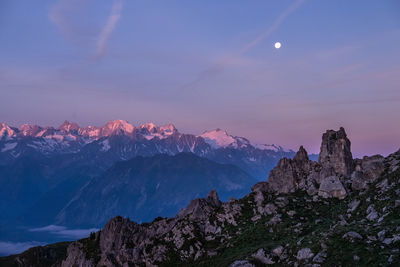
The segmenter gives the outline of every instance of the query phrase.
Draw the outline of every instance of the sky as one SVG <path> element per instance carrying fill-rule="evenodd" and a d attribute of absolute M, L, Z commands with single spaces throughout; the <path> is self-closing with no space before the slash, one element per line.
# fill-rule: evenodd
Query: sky
<path fill-rule="evenodd" d="M 75 121 L 82 126 L 93 125 L 100 126 L 113 119 L 123 119 L 135 124 L 150 122 L 158 124 L 173 123 L 181 132 L 199 134 L 206 130 L 221 128 L 234 135 L 246 137 L 254 142 L 279 144 L 287 148 L 297 149 L 302 144 L 309 152 L 318 153 L 322 134 L 327 129 L 345 128 L 352 142 L 353 153 L 358 156 L 380 153 L 385 155 L 400 148 L 400 0 L 343 0 L 331 1 L 311 0 L 249 1 L 235 0 L 217 1 L 205 0 L 201 1 L 71 0 L 0 0 L 0 120 L 16 127 L 24 123 L 58 126 L 65 120 Z M 280 49 L 273 48 L 276 41 L 283 43 Z"/>

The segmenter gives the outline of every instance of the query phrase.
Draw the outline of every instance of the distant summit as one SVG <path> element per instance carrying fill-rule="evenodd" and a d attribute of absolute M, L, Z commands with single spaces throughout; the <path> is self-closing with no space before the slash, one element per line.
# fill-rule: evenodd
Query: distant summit
<path fill-rule="evenodd" d="M 172 155 L 182 152 L 190 152 L 202 157 L 210 159 L 220 163 L 227 163 L 237 165 L 251 175 L 261 180 L 266 178 L 268 172 L 282 156 L 290 157 L 294 156 L 294 151 L 285 149 L 278 145 L 255 144 L 243 137 L 234 136 L 221 129 L 206 131 L 202 135 L 197 135 L 180 133 L 176 127 L 171 123 L 164 125 L 158 126 L 153 123 L 147 123 L 136 126 L 125 120 L 111 120 L 101 127 L 93 126 L 81 127 L 76 123 L 65 120 L 58 128 L 26 124 L 19 127 L 12 127 L 4 123 L 0 123 L 0 159 L 9 162 L 24 156 L 40 155 L 48 157 L 56 155 L 74 153 L 90 160 L 94 158 L 102 159 L 107 167 L 117 160 L 126 160 L 136 156 L 148 156 L 162 153 Z"/>

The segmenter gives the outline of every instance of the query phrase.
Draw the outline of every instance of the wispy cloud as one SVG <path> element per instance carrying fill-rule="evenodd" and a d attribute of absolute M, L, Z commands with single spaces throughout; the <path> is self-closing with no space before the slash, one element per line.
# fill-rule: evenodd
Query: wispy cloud
<path fill-rule="evenodd" d="M 273 33 L 277 30 L 287 17 L 296 10 L 303 4 L 305 0 L 297 0 L 286 9 L 274 20 L 273 24 L 256 38 L 250 42 L 245 45 L 240 51 L 239 54 L 242 54 L 254 47 L 267 38 Z"/>
<path fill-rule="evenodd" d="M 79 24 L 76 19 L 78 13 L 83 10 L 85 6 L 91 1 L 89 0 L 60 0 L 49 9 L 49 18 L 60 30 L 66 39 L 75 43 L 76 44 L 81 44 L 84 42 L 86 45 L 91 43 L 88 37 L 88 32 L 93 36 L 93 29 L 88 31 L 83 25 Z M 104 26 L 94 34 L 97 35 L 95 46 L 93 52 L 89 52 L 97 59 L 103 56 L 108 42 L 117 24 L 121 17 L 123 4 L 123 0 L 113 0 L 110 13 L 105 22 Z"/>
<path fill-rule="evenodd" d="M 73 22 L 76 17 L 76 14 L 83 9 L 83 8 L 90 0 L 60 0 L 54 4 L 50 9 L 48 14 L 50 21 L 54 23 L 60 30 L 63 35 L 66 39 L 75 43 L 80 43 L 81 40 L 78 28 Z"/>
<path fill-rule="evenodd" d="M 34 228 L 29 230 L 31 232 L 45 232 L 56 235 L 60 237 L 76 239 L 86 237 L 92 232 L 96 232 L 96 231 L 100 230 L 96 228 L 84 229 L 69 229 L 63 226 L 53 225 L 49 225 L 47 226 L 38 228 Z"/>
<path fill-rule="evenodd" d="M 231 56 L 227 57 L 216 63 L 209 68 L 199 74 L 196 79 L 182 87 L 184 89 L 191 88 L 201 81 L 216 75 L 225 69 L 228 65 L 234 65 L 237 59 L 238 58 L 251 49 L 256 46 L 264 40 L 268 38 L 271 34 L 278 30 L 280 26 L 288 16 L 300 7 L 306 0 L 297 0 L 286 9 L 273 21 L 272 25 L 254 39 L 246 44 L 235 54 Z"/>
<path fill-rule="evenodd" d="M 117 24 L 121 16 L 123 3 L 123 0 L 114 0 L 112 7 L 111 12 L 104 27 L 101 32 L 98 39 L 97 44 L 96 50 L 95 57 L 98 58 L 103 56 L 107 43 Z"/>

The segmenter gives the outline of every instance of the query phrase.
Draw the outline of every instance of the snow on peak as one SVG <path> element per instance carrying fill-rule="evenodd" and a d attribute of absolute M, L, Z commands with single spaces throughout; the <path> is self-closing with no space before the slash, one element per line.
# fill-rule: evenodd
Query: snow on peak
<path fill-rule="evenodd" d="M 218 128 L 216 129 L 211 131 L 207 131 L 200 135 L 204 140 L 214 148 L 225 147 L 227 147 L 233 144 L 237 144 L 235 138 L 227 133 L 227 132 Z"/>
<path fill-rule="evenodd" d="M 291 150 L 284 149 L 282 146 L 280 146 L 273 144 L 252 144 L 254 147 L 263 150 L 271 150 L 277 152 L 279 151 L 284 152 L 291 152 Z"/>
<path fill-rule="evenodd" d="M 159 127 L 159 131 L 164 135 L 170 135 L 176 132 L 177 132 L 177 131 L 176 127 L 173 124 L 169 123 L 171 124 L 167 124 Z"/>
<path fill-rule="evenodd" d="M 35 125 L 24 124 L 22 125 L 21 125 L 19 129 L 20 133 L 24 136 L 35 136 L 43 129 L 39 126 Z"/>
<path fill-rule="evenodd" d="M 118 131 L 122 131 L 126 133 L 133 133 L 133 132 L 135 128 L 133 125 L 128 122 L 124 120 L 112 120 L 114 121 L 109 121 L 106 125 L 102 127 L 102 129 L 105 133 L 106 134 L 110 134 L 114 133 Z"/>
<path fill-rule="evenodd" d="M 160 138 L 158 139 L 163 139 L 177 132 L 177 130 L 173 124 L 169 124 L 157 127 L 154 123 L 147 123 L 139 126 L 140 132 L 147 140 L 150 140 L 156 137 Z"/>
<path fill-rule="evenodd" d="M 59 126 L 59 128 L 58 129 L 65 132 L 69 132 L 74 130 L 78 131 L 80 128 L 77 123 L 72 122 L 72 123 L 66 120 L 65 120 L 63 124 Z"/>
<path fill-rule="evenodd" d="M 153 133 L 157 132 L 156 125 L 153 123 L 146 123 L 139 126 L 140 129 L 146 129 L 149 133 Z"/>
<path fill-rule="evenodd" d="M 14 135 L 15 133 L 15 132 L 10 126 L 3 122 L 1 123 L 0 124 L 0 138 L 5 137 L 10 137 Z"/>

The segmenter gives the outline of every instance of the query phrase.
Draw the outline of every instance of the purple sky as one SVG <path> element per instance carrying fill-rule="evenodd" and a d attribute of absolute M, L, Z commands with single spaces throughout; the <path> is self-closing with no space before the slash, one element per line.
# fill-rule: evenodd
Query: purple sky
<path fill-rule="evenodd" d="M 322 133 L 327 129 L 345 127 L 352 142 L 353 151 L 356 156 L 378 153 L 387 154 L 400 148 L 400 3 L 396 0 L 349 0 L 327 1 L 312 0 L 252 1 L 172 1 L 75 0 L 14 1 L 5 0 L 0 2 L 0 120 L 15 126 L 25 123 L 59 126 L 65 119 L 78 122 L 81 126 L 100 125 L 111 119 L 125 119 L 134 124 L 151 121 L 157 124 L 172 122 L 182 132 L 199 134 L 208 129 L 221 128 L 234 135 L 244 136 L 255 142 L 278 144 L 295 150 L 301 143 L 311 152 L 318 152 Z M 281 41 L 282 47 L 278 50 L 274 48 L 275 41 Z"/>

